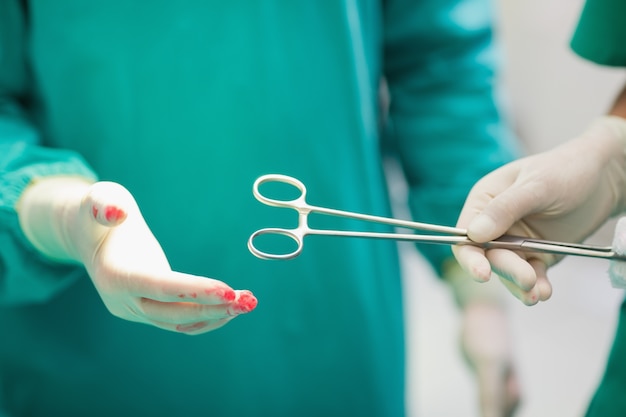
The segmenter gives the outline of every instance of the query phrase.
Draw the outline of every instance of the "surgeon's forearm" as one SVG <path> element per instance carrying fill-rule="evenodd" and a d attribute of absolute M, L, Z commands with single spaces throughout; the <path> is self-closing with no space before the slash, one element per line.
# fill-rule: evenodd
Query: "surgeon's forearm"
<path fill-rule="evenodd" d="M 621 92 L 616 99 L 614 103 L 612 108 L 609 113 L 611 115 L 618 116 L 626 119 L 626 87 L 625 85 Z"/>

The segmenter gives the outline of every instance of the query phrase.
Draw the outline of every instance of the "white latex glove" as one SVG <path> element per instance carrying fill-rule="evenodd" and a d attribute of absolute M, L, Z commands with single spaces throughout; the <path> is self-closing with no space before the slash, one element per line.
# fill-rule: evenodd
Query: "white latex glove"
<path fill-rule="evenodd" d="M 504 299 L 504 289 L 496 283 L 479 283 L 472 281 L 456 262 L 446 262 L 443 273 L 445 281 L 451 285 L 456 301 L 462 312 L 461 347 L 465 359 L 474 372 L 478 389 L 481 417 L 508 417 L 513 415 L 520 401 L 520 390 L 511 353 L 510 327 Z"/>
<path fill-rule="evenodd" d="M 623 211 L 626 206 L 624 193 L 626 185 L 626 120 L 615 116 L 606 116 L 597 120 L 580 136 L 549 151 L 515 161 L 487 175 L 473 187 L 458 220 L 457 227 L 466 228 L 471 239 L 477 242 L 486 242 L 505 234 L 509 234 L 576 243 L 582 242 L 611 216 Z M 492 270 L 502 277 L 505 285 L 515 296 L 528 305 L 547 300 L 553 291 L 546 275 L 547 269 L 561 259 L 553 255 L 497 249 L 487 250 L 471 246 L 457 246 L 452 249 L 458 261 L 476 280 L 488 281 Z"/>
<path fill-rule="evenodd" d="M 247 313 L 256 307 L 257 301 L 253 294 L 247 290 L 236 291 L 218 280 L 172 271 L 163 250 L 144 220 L 132 195 L 121 185 L 110 182 L 89 183 L 80 178 L 54 177 L 38 180 L 28 186 L 19 200 L 17 208 L 20 224 L 26 236 L 38 250 L 51 259 L 61 262 L 74 262 L 84 265 L 106 307 L 114 315 L 123 319 L 152 325 L 163 329 L 190 334 L 199 334 L 219 328 L 241 313 Z"/>

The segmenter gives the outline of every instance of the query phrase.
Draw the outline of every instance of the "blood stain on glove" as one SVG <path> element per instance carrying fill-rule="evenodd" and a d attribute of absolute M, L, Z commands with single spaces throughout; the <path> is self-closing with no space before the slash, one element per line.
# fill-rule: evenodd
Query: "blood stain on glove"
<path fill-rule="evenodd" d="M 126 216 L 126 212 L 119 208 L 114 206 L 107 206 L 105 209 L 105 216 L 106 220 L 112 223 L 117 223 L 124 219 Z"/>
<path fill-rule="evenodd" d="M 102 212 L 99 209 L 95 204 L 92 208 L 92 214 L 95 219 L 101 222 L 104 220 L 111 225 L 116 225 L 122 222 L 126 218 L 127 214 L 125 211 L 115 206 L 105 206 Z M 99 218 L 99 214 L 101 217 Z"/>
<path fill-rule="evenodd" d="M 187 332 L 196 331 L 202 329 L 207 326 L 207 322 L 196 322 L 198 323 L 184 325 L 180 324 L 176 326 L 176 330 L 182 332 Z"/>
<path fill-rule="evenodd" d="M 236 303 L 237 309 L 244 313 L 252 311 L 257 305 L 258 301 L 254 295 L 251 292 L 243 290 L 241 293 Z"/>
<path fill-rule="evenodd" d="M 222 299 L 227 302 L 231 302 L 235 300 L 236 296 L 236 294 L 234 290 L 230 289 L 216 288 L 218 289 L 209 289 L 205 290 L 205 293 L 210 296 L 216 296 Z M 196 297 L 191 297 L 194 298 Z"/>
<path fill-rule="evenodd" d="M 188 297 L 184 294 L 182 293 L 177 296 L 182 299 L 183 298 L 193 298 L 193 299 L 197 298 L 197 293 L 195 292 L 193 292 L 189 294 Z"/>
<path fill-rule="evenodd" d="M 249 291 L 245 290 L 240 292 L 238 299 L 234 301 L 232 305 L 228 307 L 227 312 L 228 316 L 236 316 L 240 314 L 248 313 L 256 307 L 258 302 L 255 296 Z"/>

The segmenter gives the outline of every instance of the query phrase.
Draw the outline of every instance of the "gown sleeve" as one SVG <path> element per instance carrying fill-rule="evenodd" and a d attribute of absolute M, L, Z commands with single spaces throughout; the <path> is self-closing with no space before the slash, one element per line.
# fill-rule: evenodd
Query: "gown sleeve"
<path fill-rule="evenodd" d="M 95 175 L 79 155 L 69 151 L 47 148 L 42 145 L 42 134 L 32 121 L 34 104 L 29 93 L 30 76 L 26 54 L 27 36 L 27 16 L 22 2 L 15 0 L 0 1 L 0 306 L 11 306 L 45 301 L 55 295 L 83 273 L 82 268 L 49 261 L 36 250 L 25 237 L 20 228 L 15 206 L 23 190 L 34 178 L 55 175 L 77 175 L 95 180 Z"/>
<path fill-rule="evenodd" d="M 601 65 L 626 67 L 626 2 L 622 0 L 588 0 L 584 5 L 581 16 L 571 41 L 571 46 L 574 52 L 584 58 Z"/>
<path fill-rule="evenodd" d="M 389 0 L 386 5 L 384 75 L 388 85 L 390 102 L 385 144 L 397 152 L 409 187 L 409 205 L 415 221 L 451 225 L 455 224 L 465 199 L 473 184 L 487 173 L 519 156 L 516 142 L 500 116 L 497 105 L 494 73 L 497 62 L 492 25 L 491 2 L 480 0 Z M 446 245 L 417 245 L 437 272 L 441 273 L 443 262 L 451 256 L 451 249 Z"/>

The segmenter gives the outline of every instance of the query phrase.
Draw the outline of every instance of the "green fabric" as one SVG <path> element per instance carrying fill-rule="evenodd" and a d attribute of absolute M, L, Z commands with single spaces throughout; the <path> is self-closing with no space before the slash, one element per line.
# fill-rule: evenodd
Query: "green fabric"
<path fill-rule="evenodd" d="M 602 65 L 619 66 L 626 66 L 626 25 L 625 21 L 626 13 L 626 2 L 622 0 L 588 0 L 585 4 L 577 27 L 571 41 L 571 48 L 582 57 Z"/>
<path fill-rule="evenodd" d="M 626 399 L 623 394 L 626 387 L 626 361 L 623 360 L 626 353 L 626 301 L 622 303 L 619 315 L 619 319 L 618 326 L 606 369 L 599 388 L 596 392 L 586 413 L 586 417 L 622 417 L 626 415 Z"/>
<path fill-rule="evenodd" d="M 258 176 L 268 173 L 291 174 L 304 182 L 314 204 L 384 216 L 391 214 L 381 162 L 382 139 L 378 133 L 378 79 L 384 72 L 393 94 L 386 148 L 401 156 L 410 183 L 412 208 L 419 220 L 453 224 L 469 188 L 480 176 L 513 158 L 515 152 L 498 117 L 493 100 L 490 13 L 488 1 L 403 0 L 243 1 L 156 1 L 11 0 L 0 2 L 0 330 L 0 412 L 12 416 L 208 415 L 213 416 L 404 416 L 404 344 L 401 283 L 396 243 L 373 240 L 310 238 L 302 255 L 293 261 L 272 262 L 255 259 L 246 248 L 247 236 L 260 227 L 293 225 L 294 213 L 261 205 L 252 197 L 251 185 Z M 31 248 L 18 227 L 14 204 L 33 175 L 76 174 L 119 182 L 131 190 L 175 270 L 221 279 L 235 288 L 250 288 L 260 300 L 257 310 L 208 335 L 190 337 L 120 320 L 108 313 L 83 270 L 48 263 Z M 427 252 L 435 268 L 450 254 L 446 246 Z M 356 227 L 348 221 L 333 221 L 332 227 Z"/>

